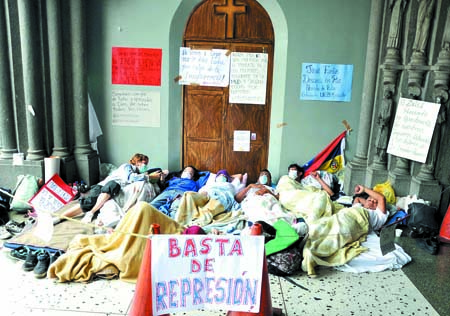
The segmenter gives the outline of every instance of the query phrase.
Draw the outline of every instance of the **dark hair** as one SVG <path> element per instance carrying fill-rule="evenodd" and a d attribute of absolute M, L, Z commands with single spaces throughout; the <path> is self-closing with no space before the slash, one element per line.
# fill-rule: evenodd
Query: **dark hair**
<path fill-rule="evenodd" d="M 180 169 L 179 175 L 181 175 L 184 170 L 189 167 L 193 169 L 194 171 L 194 172 L 192 180 L 197 181 L 200 177 L 200 171 L 199 173 L 198 169 L 191 165 L 189 165 L 185 166 L 181 171 Z"/>
<path fill-rule="evenodd" d="M 370 195 L 366 192 L 363 192 L 353 195 L 352 201 L 352 205 L 354 203 L 355 199 L 359 197 L 360 198 L 367 199 Z"/>
<path fill-rule="evenodd" d="M 301 173 L 299 172 L 304 173 L 304 168 L 297 164 L 298 163 L 292 163 L 294 164 L 290 164 L 288 167 L 288 172 L 291 168 L 295 168 L 299 173 Z"/>

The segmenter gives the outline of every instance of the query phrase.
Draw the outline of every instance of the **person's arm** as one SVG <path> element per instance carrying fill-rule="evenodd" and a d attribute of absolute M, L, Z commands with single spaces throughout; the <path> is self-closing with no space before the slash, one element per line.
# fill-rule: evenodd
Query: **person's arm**
<path fill-rule="evenodd" d="M 334 195 L 335 194 L 333 191 L 325 181 L 320 177 L 320 173 L 316 171 L 315 171 L 310 174 L 319 182 L 319 183 L 324 191 L 328 192 L 327 193 L 330 197 Z"/>
<path fill-rule="evenodd" d="M 355 188 L 355 193 L 359 193 L 366 192 L 369 196 L 377 201 L 377 208 L 381 210 L 384 213 L 386 213 L 386 200 L 385 198 L 382 194 L 362 185 L 357 185 Z"/>
<path fill-rule="evenodd" d="M 278 200 L 279 198 L 279 194 L 274 193 L 273 190 L 271 190 L 264 186 L 265 187 L 263 187 L 256 192 L 254 193 L 258 195 L 263 195 L 267 193 L 272 195 L 273 196 Z"/>
<path fill-rule="evenodd" d="M 247 194 L 250 189 L 255 187 L 259 187 L 261 185 L 255 184 L 249 184 L 249 185 L 235 195 L 235 198 L 236 202 L 241 203 L 244 198 L 245 198 Z"/>

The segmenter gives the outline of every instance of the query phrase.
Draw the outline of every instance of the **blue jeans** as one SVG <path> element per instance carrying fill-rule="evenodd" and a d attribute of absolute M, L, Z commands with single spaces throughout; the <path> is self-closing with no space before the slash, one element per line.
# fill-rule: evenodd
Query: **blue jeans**
<path fill-rule="evenodd" d="M 151 201 L 150 205 L 161 211 L 167 215 L 165 210 L 169 210 L 171 202 L 179 195 L 183 195 L 184 191 L 176 189 L 171 189 L 167 190 L 167 189 L 160 194 Z"/>

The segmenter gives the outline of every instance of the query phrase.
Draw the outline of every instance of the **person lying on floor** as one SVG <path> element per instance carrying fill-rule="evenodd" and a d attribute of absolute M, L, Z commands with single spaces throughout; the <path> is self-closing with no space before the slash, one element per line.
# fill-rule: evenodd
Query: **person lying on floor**
<path fill-rule="evenodd" d="M 272 178 L 270 171 L 266 169 L 261 170 L 257 183 L 250 184 L 235 196 L 236 201 L 241 204 L 241 209 L 249 222 L 254 223 L 258 221 L 262 221 L 272 225 L 280 219 L 285 221 L 292 225 L 295 225 L 295 228 L 299 234 L 304 235 L 306 234 L 303 224 L 297 225 L 297 218 L 294 214 L 283 207 L 279 200 L 279 193 L 271 186 Z"/>
<path fill-rule="evenodd" d="M 171 178 L 168 177 L 165 183 L 165 188 L 156 198 L 151 201 L 151 205 L 165 214 L 173 218 L 175 210 L 170 208 L 173 201 L 182 196 L 184 192 L 189 191 L 197 192 L 200 188 L 197 181 L 200 177 L 200 173 L 195 167 L 190 165 L 185 167 L 184 169 L 178 172 Z"/>
<path fill-rule="evenodd" d="M 336 176 L 328 172 L 322 170 L 318 170 L 311 172 L 308 176 L 304 177 L 304 168 L 295 163 L 288 166 L 288 177 L 302 184 L 302 185 L 324 190 L 330 197 L 333 201 L 339 198 L 339 194 L 340 188 L 339 182 Z"/>
<path fill-rule="evenodd" d="M 373 190 L 362 185 L 356 185 L 354 191 L 356 195 L 360 195 L 365 192 L 368 195 L 365 199 L 360 196 L 355 198 L 353 205 L 354 207 L 361 206 L 365 208 L 368 212 L 369 218 L 369 223 L 372 230 L 378 230 L 384 225 L 388 218 L 389 214 L 387 211 L 387 206 L 385 197 L 380 193 Z"/>
<path fill-rule="evenodd" d="M 129 162 L 121 165 L 102 181 L 97 184 L 92 186 L 88 192 L 82 194 L 78 201 L 79 202 L 62 214 L 62 218 L 67 217 L 74 217 L 84 213 L 86 213 L 81 222 L 89 223 L 96 217 L 97 213 L 107 201 L 117 196 L 120 192 L 122 188 L 129 184 L 141 181 L 145 181 L 148 182 L 149 178 L 156 179 L 162 177 L 163 173 L 155 173 L 149 176 L 146 172 L 149 159 L 145 154 L 136 153 L 130 158 Z M 54 224 L 58 223 L 60 219 L 55 219 Z M 152 197 L 153 199 L 156 195 L 156 190 Z"/>
<path fill-rule="evenodd" d="M 241 175 L 232 178 L 226 170 L 219 170 L 216 174 L 213 181 L 208 181 L 206 185 L 200 188 L 198 192 L 188 191 L 183 194 L 180 200 L 172 203 L 170 214 L 174 214 L 174 219 L 180 224 L 189 226 L 194 225 L 203 226 L 210 223 L 215 216 L 232 210 L 238 207 L 234 197 L 238 188 L 241 183 Z"/>

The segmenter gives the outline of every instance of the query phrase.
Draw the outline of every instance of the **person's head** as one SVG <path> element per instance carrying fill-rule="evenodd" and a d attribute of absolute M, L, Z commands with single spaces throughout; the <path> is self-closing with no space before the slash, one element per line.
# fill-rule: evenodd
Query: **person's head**
<path fill-rule="evenodd" d="M 193 166 L 192 165 L 188 165 L 183 169 L 181 173 L 180 178 L 183 178 L 192 180 L 196 181 L 199 177 L 199 173 L 197 169 Z"/>
<path fill-rule="evenodd" d="M 297 180 L 301 180 L 304 174 L 304 169 L 300 166 L 298 164 L 294 163 L 295 164 L 290 164 L 288 168 L 288 176 L 293 179 L 299 181 Z"/>
<path fill-rule="evenodd" d="M 258 180 L 258 183 L 269 186 L 271 186 L 272 180 L 270 171 L 267 169 L 262 169 L 260 172 Z"/>
<path fill-rule="evenodd" d="M 141 173 L 145 172 L 147 169 L 147 167 L 149 160 L 148 156 L 144 155 L 145 154 L 136 153 L 130 158 L 129 163 L 132 165 L 137 167 Z"/>
<path fill-rule="evenodd" d="M 231 178 L 227 171 L 228 170 L 222 169 L 224 170 L 219 170 L 216 175 L 215 182 L 230 182 L 231 180 Z"/>
<path fill-rule="evenodd" d="M 378 204 L 378 200 L 375 199 L 369 196 L 362 204 L 364 208 L 372 210 L 375 210 L 377 208 Z"/>

